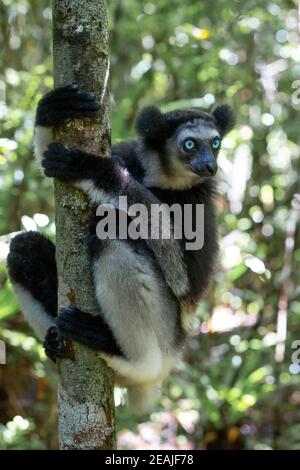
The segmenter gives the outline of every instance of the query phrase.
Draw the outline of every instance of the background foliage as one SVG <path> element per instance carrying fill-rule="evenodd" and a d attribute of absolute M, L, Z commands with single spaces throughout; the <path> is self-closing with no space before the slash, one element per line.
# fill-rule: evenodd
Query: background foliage
<path fill-rule="evenodd" d="M 141 106 L 152 103 L 168 109 L 192 104 L 209 110 L 216 103 L 226 102 L 232 105 L 237 115 L 237 126 L 226 139 L 220 160 L 218 205 L 221 246 L 220 262 L 211 288 L 199 311 L 193 336 L 185 352 L 186 362 L 179 365 L 165 386 L 154 413 L 139 422 L 122 406 L 122 392 L 116 391 L 119 448 L 230 449 L 300 449 L 300 412 L 299 365 L 292 363 L 292 342 L 300 338 L 300 288 L 299 205 L 293 197 L 299 190 L 299 124 L 300 52 L 299 2 L 290 0 L 197 2 L 184 0 L 141 2 L 137 0 L 110 1 L 112 118 L 114 140 L 131 137 L 134 118 Z M 41 346 L 23 320 L 7 279 L 5 260 L 11 233 L 21 230 L 40 230 L 53 237 L 55 232 L 52 186 L 40 176 L 32 158 L 32 137 L 35 107 L 38 100 L 52 86 L 51 69 L 51 6 L 47 0 L 3 0 L 0 5 L 1 38 L 0 87 L 0 300 L 0 337 L 7 345 L 7 365 L 0 366 L 0 449 L 56 448 L 56 369 L 46 360 Z"/>

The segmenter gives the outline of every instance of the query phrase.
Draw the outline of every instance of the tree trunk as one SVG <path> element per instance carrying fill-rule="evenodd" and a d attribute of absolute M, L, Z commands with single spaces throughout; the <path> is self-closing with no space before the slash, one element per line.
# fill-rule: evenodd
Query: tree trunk
<path fill-rule="evenodd" d="M 79 120 L 68 122 L 56 130 L 56 140 L 65 144 L 105 155 L 110 153 L 110 134 L 108 76 L 109 70 L 107 15 L 106 0 L 53 0 L 54 81 L 56 87 L 75 82 L 80 83 L 83 90 L 95 92 L 103 107 L 97 120 Z M 60 449 L 113 449 L 115 439 L 114 424 L 114 406 L 113 395 L 114 377 L 112 372 L 96 353 L 76 343 L 71 343 L 70 348 L 73 359 L 60 360 L 59 367 L 60 379 L 58 389 L 59 437 Z M 97 308 L 89 261 L 85 245 L 85 232 L 90 209 L 87 199 L 82 193 L 65 184 L 55 181 L 56 211 L 57 259 L 59 286 L 59 308 L 73 303 L 86 312 L 93 314 L 97 313 Z"/>

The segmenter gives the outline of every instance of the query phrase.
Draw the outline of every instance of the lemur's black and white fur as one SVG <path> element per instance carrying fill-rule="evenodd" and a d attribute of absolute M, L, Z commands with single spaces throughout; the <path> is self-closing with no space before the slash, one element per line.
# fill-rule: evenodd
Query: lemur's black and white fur
<path fill-rule="evenodd" d="M 141 411 L 147 409 L 153 399 L 153 393 L 176 361 L 185 335 L 183 317 L 185 311 L 193 312 L 209 282 L 217 252 L 213 180 L 217 167 L 216 161 L 222 137 L 233 127 L 233 118 L 230 107 L 220 106 L 211 114 L 192 109 L 161 113 L 157 108 L 145 108 L 138 117 L 136 124 L 138 135 L 136 140 L 113 145 L 111 159 L 103 158 L 53 142 L 53 128 L 64 120 L 84 117 L 93 118 L 100 110 L 93 93 L 79 92 L 79 85 L 73 84 L 48 93 L 40 102 L 37 109 L 35 139 L 35 154 L 46 176 L 53 177 L 80 187 L 88 196 L 94 206 L 109 202 L 118 209 L 118 195 L 128 196 L 128 204 L 141 203 L 149 207 L 152 203 L 180 204 L 205 205 L 204 247 L 197 251 L 185 250 L 185 240 L 166 239 L 150 240 L 100 240 L 95 233 L 97 218 L 93 215 L 88 228 L 87 241 L 100 315 L 93 316 L 83 313 L 75 306 L 61 309 L 57 316 L 57 279 L 54 244 L 40 234 L 31 232 L 18 235 L 12 242 L 8 259 L 9 272 L 16 293 L 28 321 L 44 342 L 46 353 L 54 360 L 64 355 L 63 337 L 71 338 L 99 351 L 127 387 L 133 405 Z M 156 220 L 149 220 L 149 224 L 156 224 Z"/>

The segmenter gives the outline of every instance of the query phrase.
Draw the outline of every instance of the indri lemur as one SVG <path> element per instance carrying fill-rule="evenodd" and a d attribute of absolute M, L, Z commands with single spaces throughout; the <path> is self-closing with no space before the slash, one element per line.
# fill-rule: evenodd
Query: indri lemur
<path fill-rule="evenodd" d="M 155 396 L 154 392 L 176 361 L 185 335 L 183 315 L 194 312 L 209 282 L 217 252 L 214 198 L 215 185 L 213 179 L 217 169 L 217 157 L 223 136 L 233 127 L 233 116 L 229 106 L 219 106 L 211 115 L 196 109 L 172 111 L 164 114 L 154 107 L 144 109 L 136 120 L 137 139 L 112 146 L 112 159 L 104 158 L 53 142 L 53 128 L 66 119 L 95 117 L 101 108 L 93 93 L 80 92 L 77 83 L 53 90 L 43 97 L 37 108 L 35 138 L 35 154 L 46 176 L 60 179 L 82 189 L 95 207 L 103 203 L 113 204 L 118 210 L 118 195 L 128 196 L 128 205 L 136 203 L 145 204 L 148 209 L 153 203 L 180 204 L 192 204 L 193 211 L 197 204 L 204 204 L 204 246 L 200 251 L 185 250 L 185 239 L 100 240 L 95 233 L 96 215 L 92 216 L 87 235 L 87 246 L 89 251 L 97 301 L 100 315 L 92 316 L 82 312 L 74 305 L 61 309 L 57 316 L 57 277 L 54 245 L 41 234 L 30 232 L 16 236 L 11 243 L 8 266 L 14 289 L 28 321 L 43 340 L 47 355 L 54 360 L 64 355 L 63 337 L 71 338 L 99 351 L 127 387 L 131 404 L 140 411 L 148 409 Z"/>

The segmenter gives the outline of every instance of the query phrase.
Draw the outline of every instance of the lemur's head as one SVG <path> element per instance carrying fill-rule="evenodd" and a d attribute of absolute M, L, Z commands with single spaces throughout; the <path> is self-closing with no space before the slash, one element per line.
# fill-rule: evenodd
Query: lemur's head
<path fill-rule="evenodd" d="M 221 141 L 225 134 L 231 130 L 234 124 L 233 112 L 229 106 L 225 105 L 216 108 L 211 114 L 194 109 L 172 111 L 163 114 L 156 107 L 150 107 L 143 110 L 138 117 L 136 123 L 136 128 L 141 140 L 143 147 L 141 154 L 142 162 L 146 172 L 145 185 L 150 186 L 156 186 L 175 189 L 184 189 L 198 184 L 208 177 L 215 176 L 217 169 L 217 156 L 221 146 Z"/>

